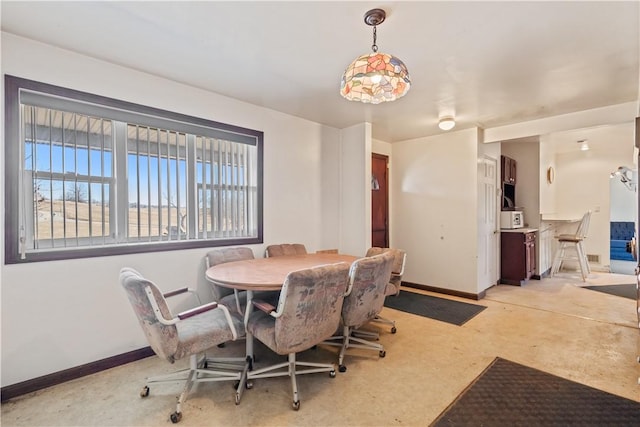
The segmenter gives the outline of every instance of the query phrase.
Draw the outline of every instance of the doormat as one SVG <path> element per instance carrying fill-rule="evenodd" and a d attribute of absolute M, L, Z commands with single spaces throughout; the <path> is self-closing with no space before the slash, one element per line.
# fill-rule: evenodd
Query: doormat
<path fill-rule="evenodd" d="M 637 425 L 640 418 L 640 403 L 593 388 L 532 368 L 497 357 L 456 399 L 430 426 L 436 427 L 465 426 L 625 426 Z"/>
<path fill-rule="evenodd" d="M 410 313 L 461 326 L 486 308 L 486 306 L 466 303 L 402 290 L 397 296 L 390 296 L 385 299 L 384 306 L 390 308 Z"/>
<path fill-rule="evenodd" d="M 581 286 L 584 288 L 591 290 L 597 291 L 630 299 L 636 300 L 638 297 L 638 293 L 636 288 L 636 284 L 632 283 L 632 284 L 607 285 L 595 286 Z"/>

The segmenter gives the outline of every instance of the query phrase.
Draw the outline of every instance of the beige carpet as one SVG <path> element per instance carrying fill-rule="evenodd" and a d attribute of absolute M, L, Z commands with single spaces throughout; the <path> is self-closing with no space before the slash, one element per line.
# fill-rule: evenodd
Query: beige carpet
<path fill-rule="evenodd" d="M 499 357 L 635 401 L 640 401 L 638 378 L 640 365 L 636 361 L 640 339 L 635 312 L 635 301 L 577 288 L 579 282 L 556 278 L 533 281 L 523 287 L 502 285 L 489 289 L 486 298 L 477 302 L 488 307 L 463 325 L 458 326 L 386 308 L 382 314 L 397 321 L 398 334 L 392 334 L 382 327 L 380 341 L 386 348 L 386 358 L 379 358 L 377 352 L 354 351 L 347 357 L 348 371 L 332 379 L 328 374 L 305 375 L 298 380 L 301 403 L 300 411 L 292 411 L 290 382 L 288 378 L 255 380 L 254 388 L 246 392 L 239 406 L 234 405 L 234 393 L 230 383 L 211 383 L 198 386 L 184 406 L 181 426 L 425 426 L 432 422 L 495 358 Z M 20 397 L 1 405 L 1 426 L 171 426 L 170 418 L 180 386 L 154 386 L 149 397 L 141 400 L 139 392 L 146 376 L 169 371 L 185 365 L 182 361 L 172 366 L 153 357 Z M 304 360 L 336 360 L 337 348 L 319 347 L 300 356 Z M 264 346 L 257 345 L 258 367 L 275 359 Z M 220 350 L 222 354 L 243 354 L 243 343 L 239 342 Z"/>

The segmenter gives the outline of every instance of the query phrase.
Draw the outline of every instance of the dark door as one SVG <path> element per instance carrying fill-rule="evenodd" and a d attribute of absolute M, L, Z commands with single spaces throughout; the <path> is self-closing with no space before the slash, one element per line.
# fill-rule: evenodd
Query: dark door
<path fill-rule="evenodd" d="M 388 247 L 389 240 L 388 223 L 388 156 L 372 153 L 372 175 L 371 180 L 372 198 L 372 246 L 379 247 Z"/>

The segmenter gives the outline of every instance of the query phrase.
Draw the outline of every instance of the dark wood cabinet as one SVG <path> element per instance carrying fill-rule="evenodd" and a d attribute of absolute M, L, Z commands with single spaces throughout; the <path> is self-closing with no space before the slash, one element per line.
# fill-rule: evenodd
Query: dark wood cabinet
<path fill-rule="evenodd" d="M 501 283 L 515 285 L 521 285 L 535 274 L 536 262 L 536 231 L 529 232 L 501 232 Z"/>
<path fill-rule="evenodd" d="M 517 162 L 516 160 L 506 156 L 501 156 L 501 172 L 502 182 L 510 184 L 516 184 L 517 170 Z"/>

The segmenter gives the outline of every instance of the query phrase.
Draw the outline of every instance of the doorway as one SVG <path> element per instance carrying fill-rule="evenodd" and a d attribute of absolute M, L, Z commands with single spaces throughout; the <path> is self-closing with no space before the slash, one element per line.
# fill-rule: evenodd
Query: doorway
<path fill-rule="evenodd" d="M 371 179 L 372 227 L 371 241 L 373 247 L 389 247 L 388 204 L 389 193 L 388 192 L 388 156 L 372 153 L 372 165 L 371 169 L 372 173 Z"/>
<path fill-rule="evenodd" d="M 502 196 L 497 190 L 498 172 L 497 159 L 486 155 L 478 161 L 478 249 L 478 276 L 479 286 L 478 291 L 483 291 L 499 282 L 499 269 L 498 265 L 499 253 L 499 238 L 497 214 L 500 210 Z"/>

